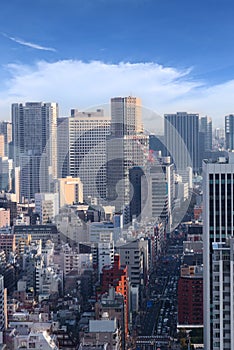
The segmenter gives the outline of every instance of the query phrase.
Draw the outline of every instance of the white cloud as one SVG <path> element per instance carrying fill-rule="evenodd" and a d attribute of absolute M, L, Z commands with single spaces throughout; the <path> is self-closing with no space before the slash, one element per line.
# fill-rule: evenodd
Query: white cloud
<path fill-rule="evenodd" d="M 202 81 L 196 81 L 192 79 L 190 69 L 180 70 L 170 67 L 164 67 L 155 63 L 129 63 L 109 64 L 97 61 L 87 63 L 75 60 L 63 60 L 52 63 L 41 61 L 37 62 L 35 66 L 12 64 L 6 67 L 11 76 L 7 83 L 7 88 L 0 93 L 0 120 L 3 113 L 10 110 L 10 104 L 14 102 L 37 101 L 55 101 L 59 103 L 61 115 L 67 115 L 71 108 L 85 109 L 91 106 L 97 106 L 109 102 L 111 97 L 133 95 L 141 97 L 143 105 L 159 114 L 181 111 L 196 112 L 202 115 L 210 115 L 214 120 L 216 125 L 222 126 L 225 114 L 233 113 L 233 97 L 234 81 L 230 81 L 224 84 L 209 87 Z M 155 117 L 149 112 L 145 121 L 148 129 L 155 130 Z"/>
<path fill-rule="evenodd" d="M 35 49 L 39 50 L 48 51 L 56 52 L 56 49 L 54 48 L 42 46 L 31 42 L 26 41 L 22 39 L 13 37 L 8 35 L 4 33 L 1 34 L 3 35 L 12 41 L 24 46 L 26 46 Z"/>

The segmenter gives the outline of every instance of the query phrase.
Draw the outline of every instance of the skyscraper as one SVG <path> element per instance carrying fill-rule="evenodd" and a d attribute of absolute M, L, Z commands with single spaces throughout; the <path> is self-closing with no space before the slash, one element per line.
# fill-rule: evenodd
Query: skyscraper
<path fill-rule="evenodd" d="M 226 148 L 228 150 L 234 150 L 234 114 L 230 114 L 230 115 L 225 116 L 225 130 Z"/>
<path fill-rule="evenodd" d="M 204 183 L 203 194 L 204 221 L 203 232 L 203 237 L 204 247 L 203 252 L 204 274 L 204 348 L 211 350 L 229 350 L 234 348 L 234 313 L 233 309 L 234 301 L 234 241 L 233 236 L 234 214 L 234 163 L 233 154 L 229 153 L 229 159 L 221 158 L 216 163 L 210 163 L 203 160 L 203 179 Z"/>
<path fill-rule="evenodd" d="M 8 121 L 1 121 L 0 124 L 0 134 L 3 134 L 4 136 L 4 148 L 5 156 L 9 158 L 11 158 L 10 149 L 10 145 L 12 141 L 12 123 Z"/>
<path fill-rule="evenodd" d="M 111 132 L 112 136 L 117 137 L 122 137 L 126 135 L 133 135 L 143 132 L 141 104 L 141 99 L 136 97 L 128 96 L 130 97 L 116 97 L 111 99 Z"/>
<path fill-rule="evenodd" d="M 127 206 L 129 206 L 131 198 L 130 197 L 129 169 L 135 166 L 143 167 L 146 162 L 148 154 L 148 136 L 143 134 L 143 128 L 141 116 L 141 100 L 138 98 L 129 96 L 131 97 L 116 97 L 111 99 L 111 134 L 108 140 L 107 145 L 107 198 L 115 207 L 117 212 L 122 211 Z"/>
<path fill-rule="evenodd" d="M 199 132 L 203 134 L 204 136 L 204 151 L 208 150 L 212 150 L 212 119 L 206 116 L 205 117 L 201 117 L 199 121 L 200 123 L 199 128 Z"/>
<path fill-rule="evenodd" d="M 192 166 L 194 172 L 199 170 L 199 114 L 189 114 L 185 112 L 178 112 L 175 114 L 164 114 L 164 123 L 165 143 L 167 147 L 168 151 L 171 156 L 178 171 L 185 169 L 189 166 Z"/>
<path fill-rule="evenodd" d="M 68 169 L 69 175 L 76 178 L 79 177 L 83 184 L 83 194 L 86 201 L 90 198 L 97 198 L 100 200 L 105 199 L 106 195 L 106 141 L 107 137 L 110 133 L 110 117 L 104 116 L 104 112 L 101 108 L 94 112 L 79 112 L 76 110 L 72 110 L 71 117 L 68 118 L 68 133 L 69 137 L 67 153 L 68 151 Z M 66 142 L 66 138 L 64 137 L 64 142 Z"/>
<path fill-rule="evenodd" d="M 33 186 L 30 192 L 24 189 L 24 183 L 21 181 L 21 196 L 25 195 L 29 196 L 28 199 L 32 199 L 35 193 L 40 191 L 40 186 L 42 183 L 45 187 L 42 192 L 46 192 L 51 189 L 51 185 L 57 176 L 57 126 L 58 106 L 56 103 L 28 102 L 24 104 L 12 104 L 12 129 L 15 167 L 20 167 L 22 171 L 28 172 L 25 176 L 29 179 L 31 173 L 33 178 L 34 176 L 35 188 Z M 43 179 L 40 180 L 40 171 L 43 171 Z M 22 161 L 23 161 L 25 169 L 22 169 Z M 34 164 L 32 169 L 30 163 Z M 44 178 L 47 174 L 48 179 Z M 45 165 L 45 169 L 41 168 Z"/>

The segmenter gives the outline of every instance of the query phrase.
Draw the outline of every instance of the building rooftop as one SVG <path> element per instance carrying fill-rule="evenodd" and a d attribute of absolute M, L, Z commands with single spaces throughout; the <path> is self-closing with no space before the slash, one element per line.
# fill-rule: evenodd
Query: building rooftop
<path fill-rule="evenodd" d="M 116 328 L 116 320 L 90 320 L 89 323 L 89 332 L 109 332 L 111 333 L 115 332 Z"/>

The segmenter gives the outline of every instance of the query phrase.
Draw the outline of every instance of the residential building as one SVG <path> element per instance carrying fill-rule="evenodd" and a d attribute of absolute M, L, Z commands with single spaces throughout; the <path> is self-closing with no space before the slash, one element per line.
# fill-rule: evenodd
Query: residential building
<path fill-rule="evenodd" d="M 121 265 L 120 258 L 119 254 L 115 254 L 114 257 L 114 262 L 113 264 L 108 266 L 104 266 L 102 271 L 101 286 L 101 293 L 105 293 L 109 291 L 110 286 L 114 287 L 116 293 L 120 293 L 123 297 L 124 298 L 125 310 L 125 337 L 127 336 L 128 332 L 128 324 L 129 292 L 128 283 L 127 270 L 127 266 L 125 265 Z"/>
<path fill-rule="evenodd" d="M 190 326 L 190 327 L 199 325 L 203 328 L 203 271 L 201 266 L 193 266 L 183 265 L 181 268 L 181 275 L 178 282 L 178 327 L 186 326 Z"/>
<path fill-rule="evenodd" d="M 98 242 L 98 268 L 99 276 L 100 276 L 103 270 L 103 267 L 111 265 L 114 263 L 114 242 L 112 241 L 108 241 L 110 242 L 103 240 L 105 241 Z"/>
<path fill-rule="evenodd" d="M 35 212 L 39 214 L 40 218 L 40 223 L 43 225 L 50 222 L 54 222 L 54 219 L 57 214 L 58 216 L 59 210 L 59 198 L 58 193 L 36 193 L 35 196 Z"/>
<path fill-rule="evenodd" d="M 120 260 L 121 264 L 127 266 L 127 271 L 129 279 L 132 285 L 136 285 L 139 286 L 144 284 L 145 279 L 143 278 L 147 276 L 148 266 L 148 241 L 141 239 L 143 240 L 137 240 L 131 241 L 121 245 L 118 245 L 116 249 L 120 256 Z"/>
<path fill-rule="evenodd" d="M 89 347 L 98 346 L 98 350 L 100 349 L 100 345 L 102 346 L 106 345 L 103 349 L 110 350 L 121 350 L 121 332 L 116 319 L 109 319 L 109 314 L 104 314 L 103 319 L 99 320 L 89 320 L 88 331 L 80 334 L 81 344 L 83 345 L 78 349 L 89 349 Z"/>
<path fill-rule="evenodd" d="M 0 208 L 0 228 L 10 226 L 10 210 L 8 209 Z"/>
<path fill-rule="evenodd" d="M 11 233 L 0 233 L 0 251 L 4 250 L 3 251 L 5 252 L 7 259 L 11 253 L 14 252 L 15 252 L 16 247 L 15 244 L 15 236 Z"/>

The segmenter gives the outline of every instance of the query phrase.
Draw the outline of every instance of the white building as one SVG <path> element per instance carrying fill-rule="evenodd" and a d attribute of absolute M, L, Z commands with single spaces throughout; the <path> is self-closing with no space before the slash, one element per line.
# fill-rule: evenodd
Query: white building
<path fill-rule="evenodd" d="M 88 230 L 89 238 L 89 242 L 96 243 L 104 241 L 110 242 L 111 241 L 114 239 L 114 226 L 112 222 L 91 222 L 93 223 L 88 223 Z"/>
<path fill-rule="evenodd" d="M 229 159 L 221 158 L 215 163 L 203 162 L 203 174 L 204 188 L 203 186 L 204 201 L 203 206 L 204 210 L 203 219 L 204 223 L 203 230 L 203 237 L 204 247 L 203 252 L 204 276 L 204 348 L 211 350 L 229 350 L 234 348 L 234 313 L 233 309 L 234 301 L 233 259 L 234 261 L 233 248 L 233 238 L 234 216 L 234 163 L 233 154 L 229 152 Z"/>
<path fill-rule="evenodd" d="M 14 346 L 12 350 L 23 349 L 27 349 L 42 350 L 40 349 L 47 350 L 57 350 L 59 349 L 55 341 L 54 337 L 53 337 L 46 331 L 34 331 L 32 330 L 29 334 L 25 335 L 21 335 L 21 334 L 15 336 L 14 341 Z"/>
<path fill-rule="evenodd" d="M 93 267 L 92 254 L 83 254 L 79 253 L 74 249 L 73 249 L 67 244 L 66 244 L 61 247 L 60 258 L 61 259 L 57 258 L 57 260 L 60 260 L 60 266 L 63 271 L 65 276 L 71 272 L 72 271 L 76 271 L 78 276 L 81 272 L 82 270 L 87 268 L 91 268 Z"/>
<path fill-rule="evenodd" d="M 35 276 L 36 280 L 36 293 L 39 294 L 51 295 L 52 294 L 58 293 L 61 291 L 62 283 L 62 278 L 61 274 L 58 274 L 53 267 L 49 266 L 50 267 L 42 267 L 39 265 L 40 266 L 36 266 L 36 272 Z"/>
<path fill-rule="evenodd" d="M 41 224 L 45 224 L 49 222 L 53 222 L 56 215 L 58 215 L 59 211 L 59 198 L 58 193 L 36 193 L 35 196 L 35 212 L 39 214 L 40 218 L 40 222 Z"/>
<path fill-rule="evenodd" d="M 100 320 L 89 320 L 89 327 L 88 332 L 81 334 L 80 338 L 82 346 L 81 349 L 87 348 L 88 350 L 90 345 L 91 347 L 97 345 L 99 350 L 101 346 L 105 345 L 104 349 L 109 350 L 121 350 L 121 333 L 116 319 L 111 320 L 107 318 L 108 314 L 107 313 L 106 317 Z"/>
<path fill-rule="evenodd" d="M 107 265 L 112 265 L 114 262 L 114 242 L 112 241 L 107 242 L 103 241 L 98 243 L 98 263 L 99 277 L 102 272 L 103 267 Z"/>

